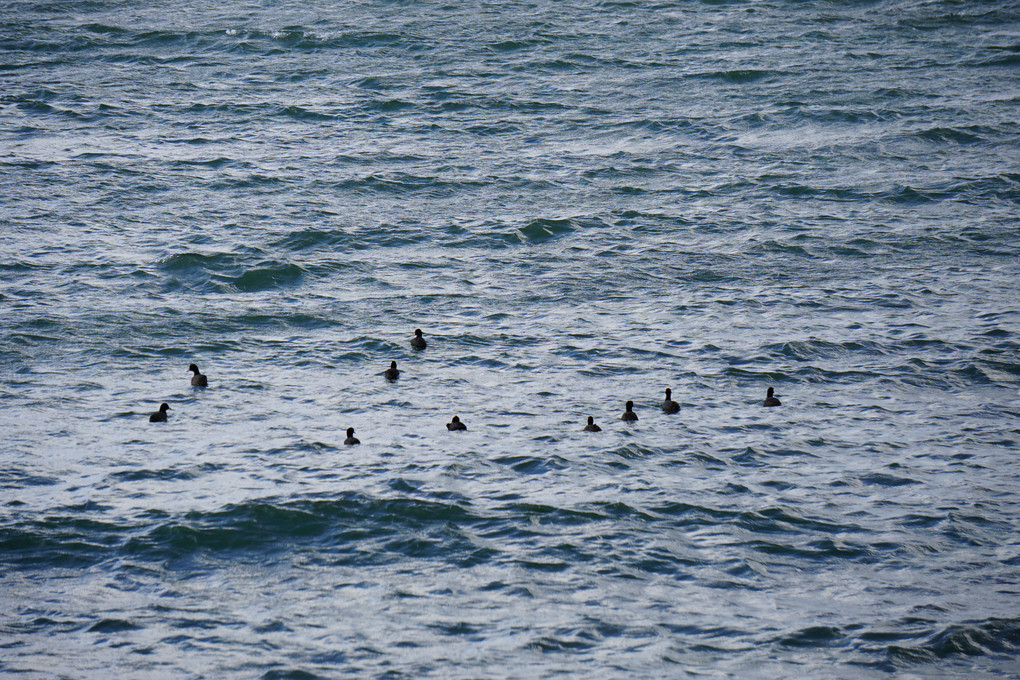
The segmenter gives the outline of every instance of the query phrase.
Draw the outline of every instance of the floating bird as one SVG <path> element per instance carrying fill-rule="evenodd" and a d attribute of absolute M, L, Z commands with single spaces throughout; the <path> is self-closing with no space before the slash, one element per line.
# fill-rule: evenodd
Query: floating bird
<path fill-rule="evenodd" d="M 344 444 L 349 446 L 354 445 L 360 444 L 360 440 L 354 437 L 354 427 L 349 427 L 346 432 L 348 437 L 344 440 Z"/>
<path fill-rule="evenodd" d="M 196 364 L 192 363 L 187 370 L 194 373 L 191 379 L 191 385 L 194 386 L 205 387 L 208 385 L 207 376 L 201 373 Z"/>
<path fill-rule="evenodd" d="M 451 422 L 447 423 L 446 426 L 450 431 L 466 431 L 467 429 L 466 425 L 460 421 L 459 417 L 455 415 L 452 418 Z"/>
<path fill-rule="evenodd" d="M 390 381 L 394 381 L 399 378 L 400 372 L 397 368 L 395 361 L 391 361 L 390 367 L 384 372 L 385 378 Z"/>
<path fill-rule="evenodd" d="M 158 411 L 152 413 L 149 417 L 149 422 L 166 422 L 168 418 L 166 412 L 171 409 L 167 403 L 162 403 Z"/>
<path fill-rule="evenodd" d="M 583 431 L 588 432 L 600 432 L 601 428 L 596 424 L 595 425 L 593 416 L 588 416 L 587 421 L 587 425 L 583 429 Z"/>
<path fill-rule="evenodd" d="M 661 407 L 663 412 L 669 414 L 674 414 L 680 411 L 680 405 L 671 399 L 671 389 L 666 388 L 665 393 L 665 399 Z"/>
<path fill-rule="evenodd" d="M 626 408 L 624 412 L 621 417 L 621 420 L 626 421 L 637 421 L 638 417 L 633 410 L 633 401 L 627 401 L 625 405 Z"/>
<path fill-rule="evenodd" d="M 774 388 L 770 387 L 767 390 L 767 395 L 763 403 L 763 406 L 768 407 L 781 406 L 781 401 L 774 396 Z"/>
<path fill-rule="evenodd" d="M 417 350 L 421 350 L 426 348 L 427 344 L 425 340 L 422 335 L 422 329 L 415 329 L 413 337 L 410 342 L 412 348 Z"/>

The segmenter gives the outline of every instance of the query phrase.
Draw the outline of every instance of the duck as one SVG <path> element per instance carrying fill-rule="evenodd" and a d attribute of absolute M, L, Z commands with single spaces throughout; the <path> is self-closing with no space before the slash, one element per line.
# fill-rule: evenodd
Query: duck
<path fill-rule="evenodd" d="M 627 401 L 625 405 L 625 412 L 621 415 L 621 420 L 626 421 L 637 421 L 638 417 L 636 413 L 634 413 L 633 408 L 633 401 Z"/>
<path fill-rule="evenodd" d="M 680 406 L 677 402 L 672 400 L 671 395 L 671 388 L 665 388 L 665 399 L 661 407 L 663 412 L 669 414 L 674 414 L 680 411 Z"/>
<path fill-rule="evenodd" d="M 166 412 L 172 408 L 166 403 L 161 403 L 159 410 L 153 413 L 149 417 L 149 422 L 165 422 L 169 419 Z"/>
<path fill-rule="evenodd" d="M 774 388 L 770 387 L 767 390 L 767 394 L 763 404 L 764 407 L 773 407 L 781 405 L 781 401 L 774 396 Z"/>
<path fill-rule="evenodd" d="M 354 445 L 360 444 L 360 440 L 354 436 L 354 427 L 349 427 L 346 431 L 347 437 L 344 441 L 344 444 L 349 446 Z"/>
<path fill-rule="evenodd" d="M 601 428 L 596 424 L 595 424 L 593 416 L 588 416 L 587 421 L 587 425 L 583 429 L 583 431 L 588 432 L 600 432 Z"/>
<path fill-rule="evenodd" d="M 201 373 L 196 364 L 192 363 L 187 370 L 194 373 L 191 379 L 191 386 L 206 387 L 208 384 L 207 376 Z"/>
<path fill-rule="evenodd" d="M 412 348 L 418 350 L 422 350 L 427 347 L 427 343 L 423 337 L 421 328 L 414 330 L 414 336 L 410 342 Z"/>
<path fill-rule="evenodd" d="M 459 417 L 455 415 L 450 422 L 446 424 L 447 429 L 451 431 L 466 431 L 467 429 L 466 425 L 460 421 Z"/>
<path fill-rule="evenodd" d="M 395 361 L 391 361 L 390 367 L 384 372 L 385 378 L 390 381 L 394 381 L 399 378 L 400 372 L 397 368 Z"/>

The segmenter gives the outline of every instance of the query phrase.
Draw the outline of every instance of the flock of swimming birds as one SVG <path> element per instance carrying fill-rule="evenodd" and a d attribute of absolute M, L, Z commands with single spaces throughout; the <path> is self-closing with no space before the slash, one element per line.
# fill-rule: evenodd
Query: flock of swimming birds
<path fill-rule="evenodd" d="M 208 377 L 199 370 L 196 364 L 192 363 L 187 370 L 192 373 L 191 385 L 197 387 L 208 387 Z M 661 405 L 661 410 L 667 414 L 677 414 L 680 410 L 680 405 L 671 398 L 671 388 L 665 388 L 665 399 Z M 168 418 L 167 411 L 172 408 L 166 403 L 161 403 L 159 410 L 149 415 L 149 422 L 166 422 Z M 413 337 L 409 343 L 414 350 L 423 350 L 428 346 L 421 329 L 415 329 Z M 633 408 L 633 401 L 628 400 L 625 405 L 625 410 L 620 419 L 626 422 L 633 422 L 639 419 Z M 781 406 L 781 401 L 774 396 L 774 388 L 768 387 L 763 407 Z M 468 428 L 455 414 L 446 426 L 449 431 L 464 431 Z M 400 373 L 395 361 L 391 361 L 390 366 L 384 373 L 384 377 L 391 382 L 399 378 Z M 594 416 L 588 416 L 587 423 L 582 430 L 586 432 L 599 432 L 603 429 L 594 422 Z M 345 445 L 356 445 L 361 443 L 354 435 L 354 427 L 348 427 L 346 433 Z"/>

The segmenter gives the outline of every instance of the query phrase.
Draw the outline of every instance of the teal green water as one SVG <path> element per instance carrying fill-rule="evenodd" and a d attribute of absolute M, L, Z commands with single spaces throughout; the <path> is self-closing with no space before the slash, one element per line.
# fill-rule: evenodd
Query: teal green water
<path fill-rule="evenodd" d="M 1011 3 L 423 2 L 165 4 L 43 1 L 6 3 L 0 15 L 0 675 L 27 678 L 636 678 L 1020 678 L 1018 612 L 1020 393 L 1017 73 L 1020 15 Z M 675 416 L 659 410 L 667 387 L 682 407 Z M 210 378 L 206 389 L 189 385 L 192 361 Z M 166 424 L 147 421 L 162 401 L 171 406 Z M 414 328 L 423 328 L 428 349 L 410 348 Z M 626 400 L 634 401 L 638 422 L 620 421 Z M 382 376 L 392 360 L 402 371 L 396 382 Z M 761 406 L 773 386 L 783 406 Z M 348 426 L 363 443 L 343 446 Z M 589 415 L 603 432 L 581 432 Z M 455 414 L 469 430 L 446 430 Z"/>

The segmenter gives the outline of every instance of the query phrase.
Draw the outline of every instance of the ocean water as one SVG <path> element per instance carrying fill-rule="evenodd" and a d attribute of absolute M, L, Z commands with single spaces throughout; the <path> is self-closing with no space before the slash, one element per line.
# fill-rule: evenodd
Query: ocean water
<path fill-rule="evenodd" d="M 16 0 L 0 5 L 0 672 L 10 678 L 1020 678 L 1020 121 L 1020 12 L 1014 2 L 693 2 L 230 0 L 219 2 Z M 190 387 L 190 362 L 210 376 L 208 389 Z M 665 387 L 682 406 L 675 416 L 659 411 Z M 147 422 L 162 401 L 172 406 L 168 423 Z M 625 400 L 634 400 L 639 422 L 620 422 Z M 418 353 L 408 343 L 417 326 L 430 344 Z M 403 371 L 395 383 L 381 376 L 391 360 Z M 445 430 L 453 414 L 467 422 L 466 433 Z M 784 405 L 761 407 L 768 386 Z M 590 414 L 604 431 L 580 431 Z M 342 445 L 349 426 L 363 444 Z"/>

